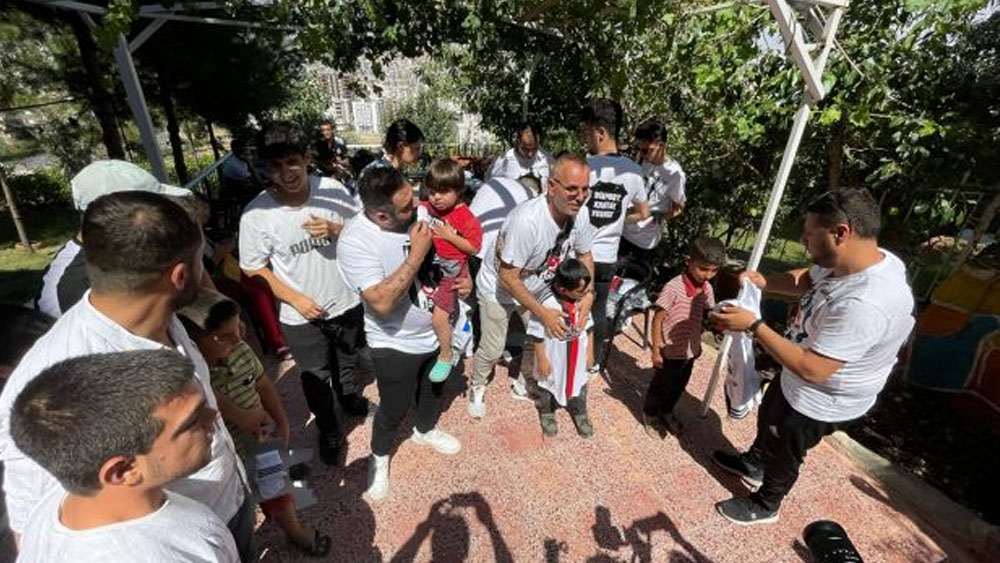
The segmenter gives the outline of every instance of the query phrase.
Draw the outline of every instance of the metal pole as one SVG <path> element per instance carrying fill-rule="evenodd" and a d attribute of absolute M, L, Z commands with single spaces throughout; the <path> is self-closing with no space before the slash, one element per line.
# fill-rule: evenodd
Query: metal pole
<path fill-rule="evenodd" d="M 153 175 L 163 182 L 167 181 L 167 174 L 157 141 L 156 132 L 153 126 L 142 88 L 138 78 L 129 48 L 128 43 L 123 35 L 119 35 L 117 44 L 114 50 L 114 54 L 118 68 L 120 77 L 125 89 L 131 111 L 140 133 L 147 158 L 151 166 Z"/>
<path fill-rule="evenodd" d="M 34 253 L 34 249 L 29 240 L 21 217 L 17 208 L 14 196 L 6 181 L 5 174 L 1 165 L 0 168 L 0 187 L 2 187 L 3 194 L 6 201 L 20 241 L 26 250 L 30 253 Z"/>
<path fill-rule="evenodd" d="M 808 93 L 803 93 L 804 98 L 795 115 L 793 124 L 775 182 L 773 186 L 765 213 L 747 266 L 748 270 L 756 270 L 763 255 L 776 214 L 779 206 L 810 115 L 813 100 Z M 728 354 L 732 338 L 727 332 L 720 346 L 718 356 L 704 396 L 701 411 L 702 418 L 706 416 L 710 407 L 710 400 L 718 385 L 723 363 Z"/>

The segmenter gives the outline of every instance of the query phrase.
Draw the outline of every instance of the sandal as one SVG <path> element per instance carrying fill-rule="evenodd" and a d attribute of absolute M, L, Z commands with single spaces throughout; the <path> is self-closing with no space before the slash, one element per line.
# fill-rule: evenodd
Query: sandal
<path fill-rule="evenodd" d="M 332 541 L 328 535 L 324 534 L 317 529 L 314 532 L 314 537 L 311 544 L 302 544 L 290 539 L 290 543 L 311 557 L 325 557 L 331 551 Z"/>
<path fill-rule="evenodd" d="M 429 378 L 431 382 L 438 383 L 445 381 L 450 374 L 453 366 L 451 362 L 445 361 L 438 359 L 432 368 L 429 373 Z"/>
<path fill-rule="evenodd" d="M 587 414 L 585 413 L 572 415 L 572 418 L 578 433 L 581 437 L 586 438 L 593 436 L 594 430 Z"/>
<path fill-rule="evenodd" d="M 539 414 L 540 425 L 545 436 L 550 437 L 556 436 L 558 431 L 558 426 L 555 414 Z"/>

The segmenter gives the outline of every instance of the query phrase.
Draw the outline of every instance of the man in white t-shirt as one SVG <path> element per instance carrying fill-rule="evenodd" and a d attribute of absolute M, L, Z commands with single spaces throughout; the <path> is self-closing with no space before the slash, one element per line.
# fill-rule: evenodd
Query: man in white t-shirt
<path fill-rule="evenodd" d="M 718 503 L 717 510 L 725 518 L 742 526 L 777 521 L 779 506 L 798 478 L 800 466 L 807 452 L 838 427 L 860 418 L 873 406 L 896 361 L 897 355 L 915 323 L 912 314 L 914 302 L 902 260 L 878 245 L 877 237 L 880 225 L 878 204 L 866 189 L 842 189 L 823 194 L 808 206 L 802 240 L 814 266 L 766 278 L 753 271 L 746 274 L 755 284 L 769 292 L 800 296 L 799 312 L 783 337 L 748 310 L 727 306 L 711 316 L 722 329 L 748 332 L 783 368 L 781 376 L 769 385 L 759 410 L 756 439 L 748 452 L 738 455 L 718 451 L 714 455 L 715 462 L 758 490 L 750 495 Z"/>
<path fill-rule="evenodd" d="M 562 338 L 568 330 L 561 311 L 544 307 L 542 303 L 547 295 L 547 286 L 562 259 L 576 255 L 593 272 L 591 253 L 593 232 L 582 209 L 590 188 L 589 168 L 584 157 L 571 153 L 564 153 L 554 162 L 545 197 L 537 197 L 521 203 L 511 211 L 486 255 L 476 280 L 481 337 L 473 359 L 472 387 L 469 396 L 468 412 L 474 419 L 485 416 L 485 387 L 505 347 L 508 323 L 513 314 L 520 315 L 526 327 L 529 314 L 534 315 L 551 335 Z M 512 389 L 515 397 L 531 400 L 521 374 Z M 593 304 L 592 292 L 581 303 L 581 319 L 585 319 Z M 531 365 L 531 346 L 525 346 L 521 364 L 526 368 Z"/>
<path fill-rule="evenodd" d="M 239 562 L 239 557 L 233 537 L 219 517 L 203 505 L 163 487 L 202 468 L 211 458 L 211 444 L 218 412 L 209 405 L 192 362 L 173 351 L 160 349 L 80 356 L 51 365 L 25 386 L 12 407 L 10 422 L 11 435 L 18 448 L 50 474 L 62 485 L 48 492 L 31 514 L 23 533 L 18 560 L 26 563 L 166 561 Z"/>
<path fill-rule="evenodd" d="M 22 534 L 28 514 L 48 492 L 59 487 L 56 480 L 18 449 L 10 437 L 10 410 L 20 391 L 44 369 L 62 360 L 90 354 L 168 348 L 190 358 L 210 408 L 217 408 L 207 365 L 174 313 L 196 297 L 202 272 L 202 236 L 199 228 L 180 206 L 161 195 L 131 191 L 106 195 L 89 204 L 81 228 L 92 289 L 54 324 L 51 330 L 34 344 L 11 375 L 0 395 L 0 456 L 5 468 L 3 487 L 12 530 Z M 221 420 L 216 422 L 209 463 L 191 475 L 173 482 L 167 488 L 207 505 L 232 531 L 243 560 L 253 557 L 254 504 L 246 486 L 246 477 L 229 434 Z M 118 374 L 124 378 L 135 374 Z"/>
<path fill-rule="evenodd" d="M 83 214 L 89 204 L 100 196 L 121 191 L 142 191 L 172 196 L 189 196 L 190 190 L 161 183 L 150 173 L 134 164 L 119 160 L 99 160 L 89 164 L 79 171 L 70 181 L 73 203 L 77 210 Z M 82 250 L 81 236 L 79 232 L 60 248 L 43 273 L 42 286 L 33 301 L 34 308 L 54 318 L 58 318 L 71 307 L 77 303 L 90 286 L 85 264 L 85 256 Z"/>
<path fill-rule="evenodd" d="M 667 155 L 665 150 L 666 134 L 666 127 L 656 119 L 651 119 L 642 123 L 635 131 L 634 137 L 640 156 L 641 173 L 646 183 L 646 192 L 651 214 L 649 218 L 638 222 L 625 224 L 619 251 L 619 257 L 637 264 L 648 264 L 652 251 L 661 241 L 664 222 L 678 218 L 684 210 L 686 199 L 685 187 L 686 176 L 679 163 Z"/>
<path fill-rule="evenodd" d="M 498 178 L 504 178 L 516 180 L 527 174 L 536 177 L 542 186 L 547 185 L 552 160 L 550 156 L 540 149 L 542 134 L 540 127 L 536 124 L 525 121 L 519 127 L 515 135 L 514 146 L 503 155 L 495 160 L 487 175 L 487 179 Z"/>
<path fill-rule="evenodd" d="M 366 336 L 371 350 L 380 402 L 373 424 L 371 441 L 372 457 L 369 463 L 368 495 L 373 500 L 380 500 L 389 493 L 389 464 L 398 428 L 413 405 L 416 411 L 412 440 L 415 444 L 428 446 L 445 455 L 456 455 L 462 447 L 458 440 L 438 427 L 444 383 L 432 383 L 428 376 L 437 359 L 438 343 L 432 324 L 431 278 L 430 271 L 433 267 L 432 234 L 425 221 L 417 221 L 412 187 L 398 170 L 390 167 L 370 169 L 362 177 L 358 188 L 365 209 L 346 225 L 338 241 L 339 268 L 350 287 L 359 294 L 364 307 Z M 467 296 L 471 288 L 469 280 L 459 280 L 455 285 L 461 297 Z"/>
<path fill-rule="evenodd" d="M 594 231 L 593 249 L 595 298 L 593 312 L 594 322 L 595 370 L 604 365 L 603 353 L 610 326 L 606 313 L 609 290 L 615 271 L 620 241 L 625 223 L 643 221 L 651 216 L 644 182 L 639 165 L 618 153 L 618 136 L 623 120 L 622 108 L 618 102 L 605 98 L 597 98 L 588 102 L 579 112 L 580 135 L 588 150 L 591 191 L 587 204 L 587 216 Z"/>
<path fill-rule="evenodd" d="M 330 466 L 339 463 L 344 445 L 334 405 L 334 391 L 345 412 L 354 416 L 366 416 L 369 406 L 356 379 L 357 350 L 362 342 L 363 313 L 357 296 L 345 283 L 337 267 L 336 241 L 346 220 L 357 213 L 355 201 L 341 184 L 330 178 L 310 177 L 307 171 L 310 159 L 307 140 L 299 126 L 283 122 L 271 125 L 262 132 L 259 153 L 267 164 L 274 187 L 261 193 L 246 207 L 240 221 L 239 244 L 240 266 L 248 278 L 258 276 L 266 282 L 279 302 L 279 317 L 283 332 L 299 367 L 303 391 L 310 410 L 316 418 L 320 458 Z"/>

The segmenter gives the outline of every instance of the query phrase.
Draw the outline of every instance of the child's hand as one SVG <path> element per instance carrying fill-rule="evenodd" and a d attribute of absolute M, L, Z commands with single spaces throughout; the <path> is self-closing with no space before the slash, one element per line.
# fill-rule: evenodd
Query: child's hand
<path fill-rule="evenodd" d="M 461 239 L 456 230 L 449 224 L 442 221 L 439 225 L 433 226 L 431 228 L 434 234 L 444 240 L 452 243 L 455 239 Z"/>
<path fill-rule="evenodd" d="M 663 367 L 663 359 L 661 351 L 657 348 L 653 348 L 651 351 L 651 359 L 653 367 L 658 369 Z"/>
<path fill-rule="evenodd" d="M 537 365 L 537 372 L 539 380 L 546 379 L 551 376 L 552 372 L 551 364 L 547 358 L 543 357 L 539 357 Z"/>
<path fill-rule="evenodd" d="M 270 416 L 262 408 L 244 409 L 241 413 L 239 419 L 235 421 L 235 425 L 246 433 L 250 434 L 259 439 L 263 437 L 265 430 L 269 427 L 273 427 L 274 423 Z"/>

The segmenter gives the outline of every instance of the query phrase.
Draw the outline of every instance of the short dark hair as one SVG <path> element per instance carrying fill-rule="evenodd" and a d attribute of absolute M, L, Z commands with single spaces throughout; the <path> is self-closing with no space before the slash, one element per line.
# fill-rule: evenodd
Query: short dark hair
<path fill-rule="evenodd" d="M 18 363 L 23 355 L 32 347 L 36 340 L 46 333 L 54 323 L 53 319 L 42 312 L 11 304 L 0 304 L 0 316 L 3 320 L 0 330 L 0 341 L 4 342 L 0 349 L 0 366 L 8 366 L 12 367 Z"/>
<path fill-rule="evenodd" d="M 185 210 L 165 196 L 142 191 L 126 191 L 104 195 L 90 204 L 84 214 L 81 230 L 88 273 L 92 287 L 99 291 L 127 293 L 141 292 L 156 284 L 164 270 L 179 262 L 193 265 L 196 254 L 203 242 L 201 230 Z"/>
<path fill-rule="evenodd" d="M 614 139 L 618 139 L 620 129 L 623 123 L 624 117 L 621 105 L 616 101 L 606 98 L 597 98 L 591 100 L 583 107 L 579 113 L 579 118 L 580 122 L 593 126 L 604 128 Z"/>
<path fill-rule="evenodd" d="M 857 236 L 867 239 L 877 238 L 881 227 L 881 219 L 878 203 L 869 191 L 863 188 L 842 188 L 826 192 L 808 204 L 806 212 L 815 214 L 822 225 L 826 227 L 830 227 L 840 223 L 846 223 Z"/>
<path fill-rule="evenodd" d="M 727 253 L 725 245 L 718 239 L 714 237 L 704 236 L 700 236 L 693 240 L 689 248 L 689 256 L 690 260 L 716 266 L 724 266 L 727 262 Z"/>
<path fill-rule="evenodd" d="M 519 137 L 524 131 L 529 130 L 535 136 L 539 143 L 541 142 L 543 134 L 541 127 L 533 121 L 528 120 L 520 123 L 515 133 L 515 138 Z"/>
<path fill-rule="evenodd" d="M 334 128 L 336 128 L 334 121 L 325 118 L 320 120 L 317 126 L 317 127 L 325 125 L 329 125 Z"/>
<path fill-rule="evenodd" d="M 553 289 L 558 289 L 573 290 L 578 288 L 582 283 L 589 284 L 592 278 L 590 272 L 582 261 L 575 258 L 567 258 L 560 263 L 556 269 L 552 282 Z"/>
<path fill-rule="evenodd" d="M 402 173 L 393 167 L 380 167 L 367 170 L 359 179 L 359 194 L 365 209 L 371 211 L 392 210 L 392 197 L 405 185 L 406 180 Z"/>
<path fill-rule="evenodd" d="M 650 118 L 640 124 L 636 129 L 633 136 L 635 140 L 639 141 L 654 142 L 665 142 L 667 133 L 666 127 L 656 118 Z"/>
<path fill-rule="evenodd" d="M 408 145 L 424 140 L 424 134 L 417 125 L 405 118 L 401 118 L 392 122 L 387 129 L 385 135 L 383 143 L 383 149 L 388 153 L 395 154 L 397 150 L 397 146 L 401 143 Z"/>
<path fill-rule="evenodd" d="M 299 124 L 289 121 L 277 121 L 266 125 L 257 136 L 258 153 L 260 158 L 266 160 L 283 158 L 294 155 L 302 155 L 308 152 L 309 141 Z"/>
<path fill-rule="evenodd" d="M 442 158 L 432 163 L 428 169 L 424 179 L 424 183 L 428 190 L 432 192 L 451 191 L 458 192 L 460 195 L 465 189 L 465 183 L 464 172 L 457 162 L 449 158 Z"/>
<path fill-rule="evenodd" d="M 84 495 L 95 494 L 101 487 L 99 472 L 102 465 L 114 456 L 135 456 L 148 453 L 155 439 L 163 431 L 164 421 L 154 416 L 153 411 L 166 402 L 178 396 L 194 376 L 194 367 L 191 361 L 172 350 L 158 349 L 81 356 L 57 363 L 44 370 L 24 387 L 13 405 L 10 422 L 10 433 L 18 448 L 56 478 L 68 492 Z"/>

